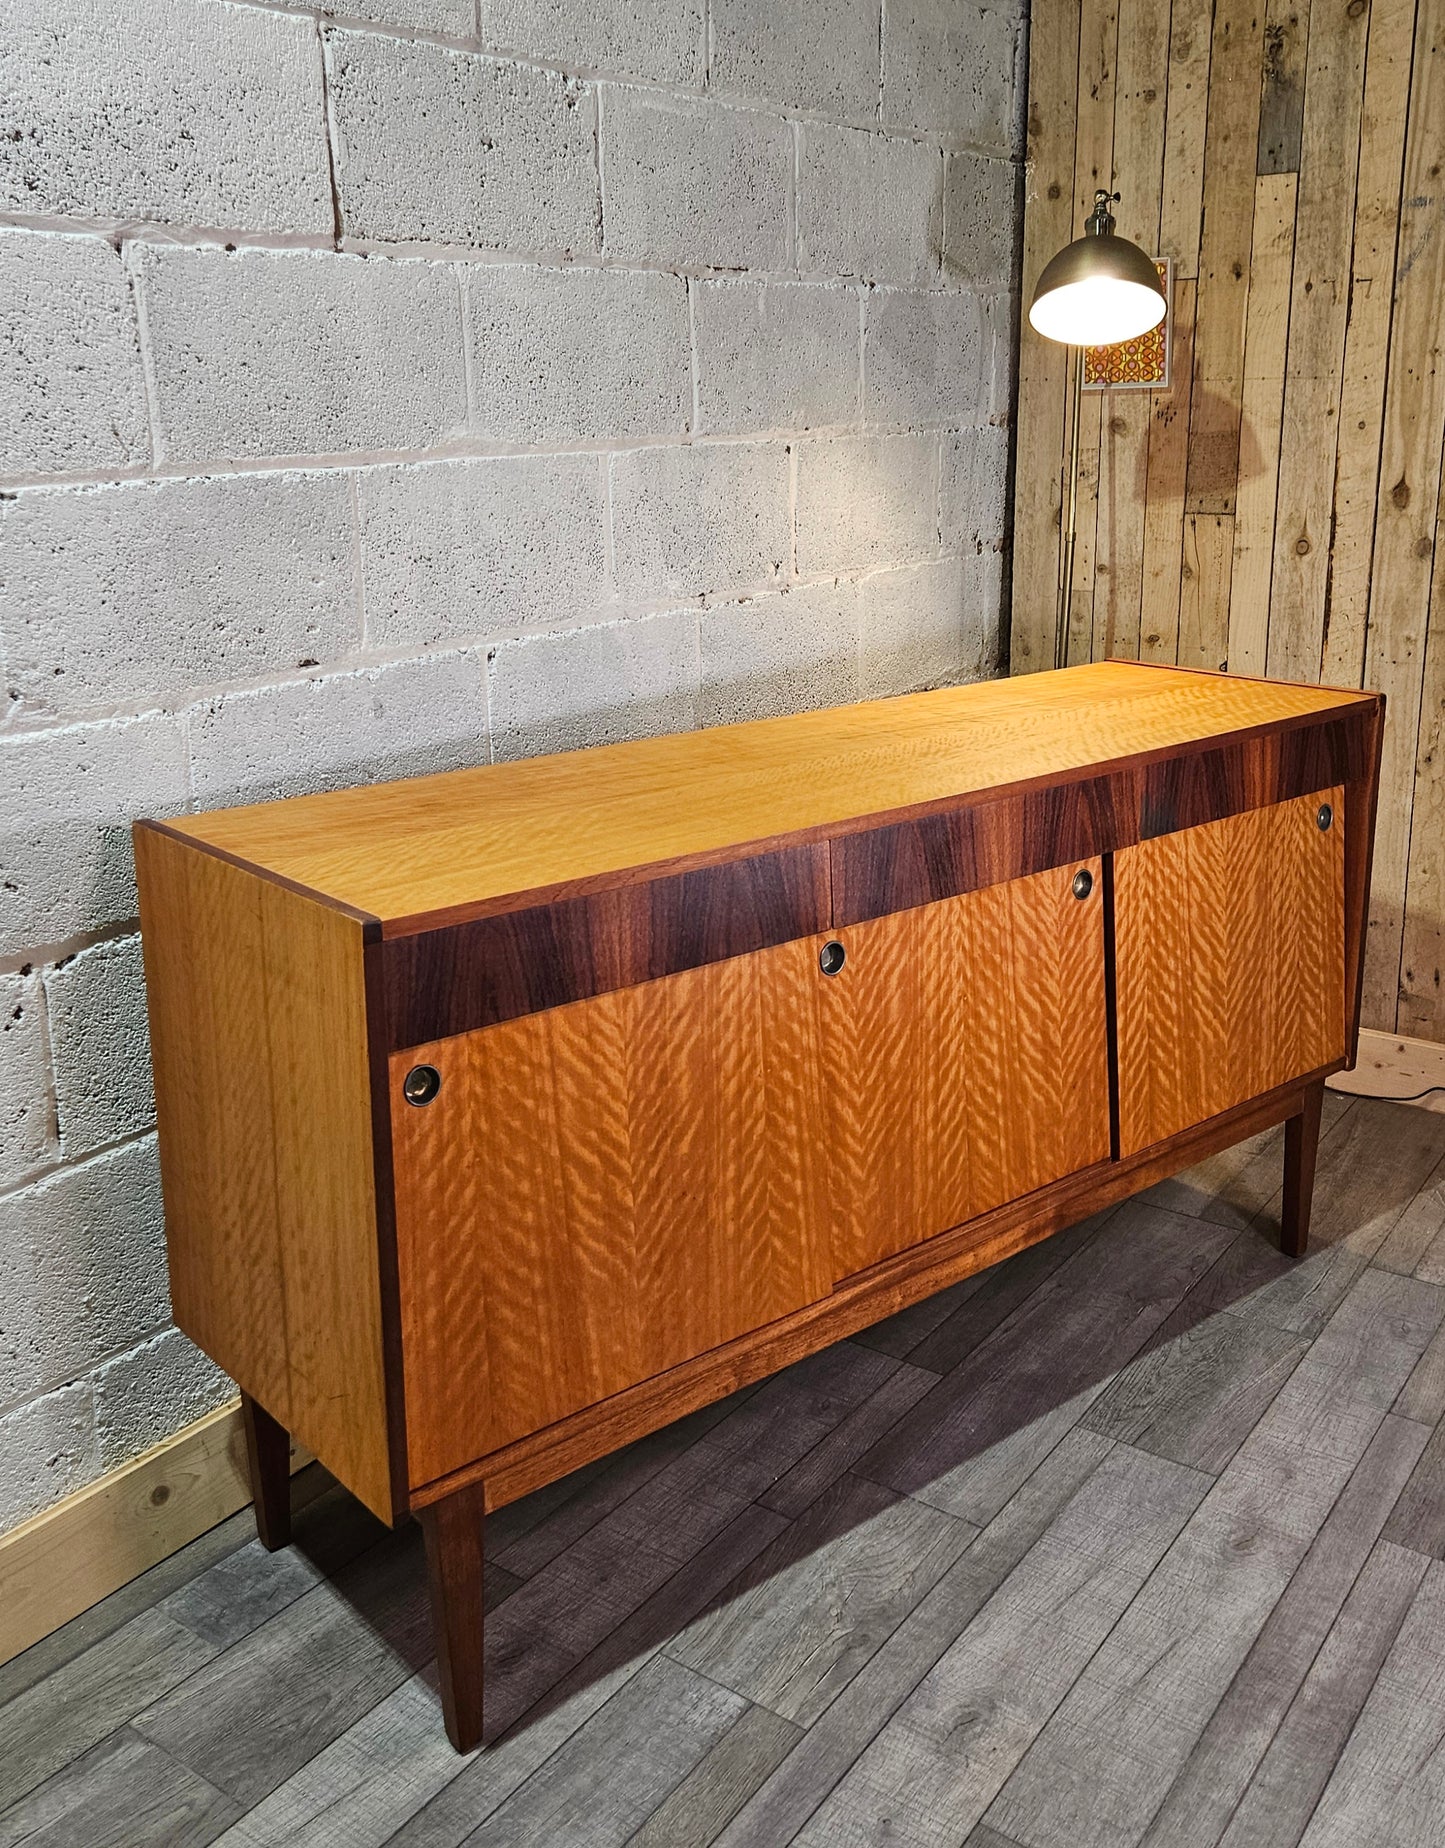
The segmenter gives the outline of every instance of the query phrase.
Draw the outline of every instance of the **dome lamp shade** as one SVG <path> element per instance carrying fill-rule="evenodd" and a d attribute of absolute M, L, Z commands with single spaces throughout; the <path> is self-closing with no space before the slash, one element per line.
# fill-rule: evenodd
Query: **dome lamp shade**
<path fill-rule="evenodd" d="M 1076 346 L 1106 346 L 1135 338 L 1156 326 L 1164 317 L 1168 301 L 1154 260 L 1139 246 L 1114 234 L 1114 219 L 1107 208 L 1118 196 L 1099 190 L 1083 236 L 1056 253 L 1040 274 L 1029 311 L 1030 326 L 1046 338 Z"/>

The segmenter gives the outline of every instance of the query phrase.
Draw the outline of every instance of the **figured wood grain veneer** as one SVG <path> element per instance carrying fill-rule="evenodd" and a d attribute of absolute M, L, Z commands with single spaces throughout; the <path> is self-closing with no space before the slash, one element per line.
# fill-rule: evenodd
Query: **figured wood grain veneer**
<path fill-rule="evenodd" d="M 832 1251 L 839 1276 L 861 1271 L 905 1248 L 1108 1157 L 1110 1149 L 1102 869 L 1097 858 L 842 929 L 847 962 L 822 992 L 825 1055 L 830 1084 L 829 1163 L 833 1198 Z M 1072 887 L 1081 874 L 1089 889 L 1081 900 Z"/>
<path fill-rule="evenodd" d="M 390 1060 L 398 1236 L 412 1482 L 421 1483 L 826 1294 L 833 1282 L 825 1178 L 833 1091 L 824 1061 L 817 940 L 806 939 L 400 1053 Z M 401 1095 L 407 1069 L 422 1062 L 439 1070 L 442 1087 L 433 1104 L 412 1108 Z"/>
<path fill-rule="evenodd" d="M 1143 843 L 1115 857 L 1120 1150 L 1129 1155 L 1300 1074 L 1344 1059 L 1346 1038 L 1343 791 L 1337 787 Z M 1321 805 L 1329 805 L 1331 825 L 1318 826 Z"/>
<path fill-rule="evenodd" d="M 306 1444 L 348 1488 L 385 1520 L 395 1516 L 386 1394 L 361 926 L 352 918 L 210 855 L 199 854 L 167 831 L 141 825 L 135 841 L 174 1321 L 285 1429 Z"/>

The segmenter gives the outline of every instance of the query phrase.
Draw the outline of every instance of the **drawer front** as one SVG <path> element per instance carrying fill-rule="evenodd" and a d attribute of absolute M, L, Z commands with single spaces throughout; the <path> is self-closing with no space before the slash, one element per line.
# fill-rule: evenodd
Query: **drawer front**
<path fill-rule="evenodd" d="M 1339 786 L 1144 842 L 1115 856 L 1115 899 L 1121 1153 L 1130 1154 L 1344 1056 L 1344 794 Z M 1325 805 L 1330 809 L 1329 827 L 1318 825 Z"/>
<path fill-rule="evenodd" d="M 822 1057 L 820 939 L 805 939 L 415 1048 L 390 1059 L 394 1174 L 411 1481 L 426 1482 L 598 1400 L 827 1294 L 832 1282 L 825 1182 L 827 1088 Z M 442 1081 L 433 1101 L 413 1107 L 402 1095 L 408 1069 L 431 1064 Z"/>
<path fill-rule="evenodd" d="M 852 1274 L 964 1221 L 1110 1156 L 1102 864 L 1095 858 L 839 930 L 848 960 L 824 994 L 824 1037 L 832 1090 L 829 1114 L 835 1262 L 840 1276 Z"/>

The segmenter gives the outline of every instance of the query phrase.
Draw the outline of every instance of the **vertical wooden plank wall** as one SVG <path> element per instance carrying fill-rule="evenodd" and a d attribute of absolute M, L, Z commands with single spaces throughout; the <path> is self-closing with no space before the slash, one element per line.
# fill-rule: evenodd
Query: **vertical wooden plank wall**
<path fill-rule="evenodd" d="M 1052 665 L 1070 409 L 1065 350 L 1032 334 L 1025 313 L 1039 269 L 1082 226 L 1097 184 L 1120 192 L 1119 231 L 1175 262 L 1173 383 L 1167 391 L 1085 394 L 1076 577 L 1068 630 L 1070 661 L 1122 657 L 1382 689 L 1389 698 L 1363 1016 L 1367 1026 L 1445 1042 L 1445 481 L 1445 0 L 1036 0 L 1032 10 L 1011 666 L 1016 674 Z"/>

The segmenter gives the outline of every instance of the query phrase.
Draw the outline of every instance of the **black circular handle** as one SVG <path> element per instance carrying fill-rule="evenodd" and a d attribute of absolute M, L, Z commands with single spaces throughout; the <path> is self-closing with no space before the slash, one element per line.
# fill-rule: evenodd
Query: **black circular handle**
<path fill-rule="evenodd" d="M 1074 876 L 1072 882 L 1072 892 L 1076 899 L 1083 900 L 1089 896 L 1093 888 L 1094 882 L 1093 875 L 1087 868 L 1079 870 Z"/>
<path fill-rule="evenodd" d="M 435 1067 L 428 1065 L 417 1065 L 408 1072 L 403 1082 L 403 1095 L 408 1103 L 415 1106 L 422 1106 L 431 1102 L 439 1092 L 441 1085 L 441 1076 Z"/>
<path fill-rule="evenodd" d="M 1319 807 L 1316 818 L 1317 825 L 1321 831 L 1328 831 L 1332 825 L 1333 817 L 1333 810 L 1331 804 L 1325 803 Z"/>
<path fill-rule="evenodd" d="M 833 976 L 840 972 L 846 960 L 846 952 L 843 944 L 836 940 L 831 940 L 823 946 L 819 956 L 819 965 L 824 975 Z"/>

